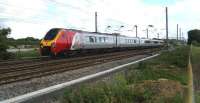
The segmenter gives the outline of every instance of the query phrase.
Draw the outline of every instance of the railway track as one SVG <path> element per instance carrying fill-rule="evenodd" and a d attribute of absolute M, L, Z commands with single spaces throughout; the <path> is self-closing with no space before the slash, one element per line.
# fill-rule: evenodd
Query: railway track
<path fill-rule="evenodd" d="M 23 64 L 27 63 L 38 62 L 46 60 L 50 60 L 52 58 L 46 57 L 39 57 L 37 58 L 33 58 L 25 59 L 21 59 L 15 60 L 17 59 L 9 60 L 1 60 L 0 63 L 0 67 L 3 66 L 14 65 Z"/>
<path fill-rule="evenodd" d="M 40 61 L 31 62 L 33 63 L 28 62 L 21 64 L 14 65 L 10 65 L 10 63 L 7 64 L 9 65 L 0 66 L 0 74 L 1 72 L 0 79 L 0 85 L 6 84 L 19 81 L 25 80 L 33 78 L 40 77 L 57 73 L 59 73 L 71 70 L 78 69 L 85 67 L 91 66 L 104 63 L 111 61 L 118 60 L 131 57 L 137 55 L 151 53 L 156 51 L 156 49 L 151 50 L 147 49 L 148 50 L 135 50 L 119 52 L 102 54 L 90 56 L 73 58 L 65 59 L 50 60 Z"/>

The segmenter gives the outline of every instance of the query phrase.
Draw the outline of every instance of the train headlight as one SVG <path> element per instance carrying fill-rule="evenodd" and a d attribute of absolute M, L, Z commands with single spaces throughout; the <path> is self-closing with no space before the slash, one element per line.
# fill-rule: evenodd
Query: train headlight
<path fill-rule="evenodd" d="M 57 47 L 56 46 L 56 43 L 54 41 L 51 46 L 53 48 Z"/>

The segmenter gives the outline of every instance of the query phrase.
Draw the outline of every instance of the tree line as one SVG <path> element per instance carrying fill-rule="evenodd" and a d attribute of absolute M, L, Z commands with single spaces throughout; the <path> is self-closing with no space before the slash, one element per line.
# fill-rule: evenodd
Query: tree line
<path fill-rule="evenodd" d="M 7 39 L 9 45 L 15 47 L 19 46 L 20 45 L 30 45 L 36 47 L 40 46 L 39 45 L 39 41 L 41 40 L 31 37 L 25 37 L 27 38 L 22 38 L 18 39 L 10 38 Z"/>

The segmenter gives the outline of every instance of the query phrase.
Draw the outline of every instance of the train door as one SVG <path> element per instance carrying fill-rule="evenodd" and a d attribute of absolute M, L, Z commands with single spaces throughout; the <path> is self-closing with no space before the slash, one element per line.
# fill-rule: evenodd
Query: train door
<path fill-rule="evenodd" d="M 62 30 L 58 33 L 58 37 L 55 42 L 54 50 L 55 54 L 56 54 L 60 53 L 64 51 L 67 43 L 66 39 L 67 37 L 67 35 L 66 35 L 64 30 Z"/>
<path fill-rule="evenodd" d="M 69 50 L 70 50 L 70 49 L 72 46 L 72 42 L 74 42 L 75 38 L 74 39 L 75 35 L 75 32 L 73 31 L 68 30 L 64 33 L 67 35 L 66 38 L 66 49 Z"/>
<path fill-rule="evenodd" d="M 56 49 L 57 53 L 63 52 L 67 52 L 66 51 L 70 50 L 72 43 L 72 42 L 75 32 L 66 30 L 62 30 L 61 32 L 60 30 L 59 37 L 56 42 L 56 47 L 57 51 Z"/>

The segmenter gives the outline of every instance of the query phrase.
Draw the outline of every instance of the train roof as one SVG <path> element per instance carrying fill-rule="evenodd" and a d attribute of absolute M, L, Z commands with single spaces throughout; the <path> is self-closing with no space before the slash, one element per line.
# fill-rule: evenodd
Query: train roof
<path fill-rule="evenodd" d="M 141 38 L 143 40 L 145 40 L 149 41 L 147 40 L 154 41 L 160 41 L 160 42 L 164 40 L 158 39 L 153 39 L 145 38 Z"/>
<path fill-rule="evenodd" d="M 93 32 L 85 31 L 76 29 L 72 29 L 58 28 L 51 28 L 54 29 L 61 29 L 75 31 L 81 33 L 85 33 L 94 34 L 107 35 L 116 35 L 124 37 L 128 37 L 130 36 L 120 35 L 120 33 L 105 33 L 97 32 Z M 133 38 L 140 38 L 138 37 L 130 37 Z"/>
<path fill-rule="evenodd" d="M 109 35 L 121 35 L 118 33 L 111 33 L 113 34 L 107 33 L 95 32 L 83 31 L 84 30 L 71 29 L 64 29 L 66 30 L 77 31 L 75 32 L 85 33 L 96 34 Z M 61 29 L 62 29 L 62 28 L 61 27 Z"/>

